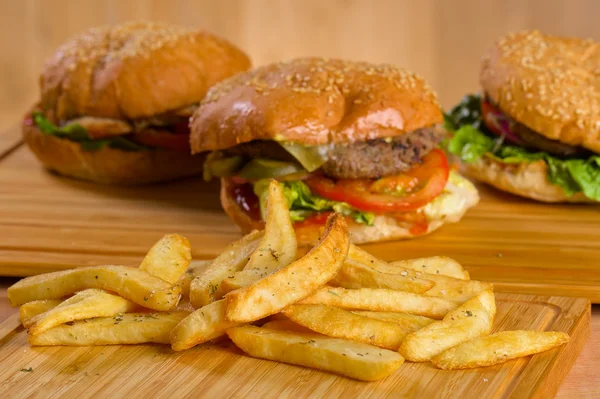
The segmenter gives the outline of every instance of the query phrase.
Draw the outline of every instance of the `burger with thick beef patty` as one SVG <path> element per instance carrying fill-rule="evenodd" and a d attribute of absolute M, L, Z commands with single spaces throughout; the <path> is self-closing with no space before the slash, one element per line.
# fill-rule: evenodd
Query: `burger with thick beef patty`
<path fill-rule="evenodd" d="M 447 144 L 450 151 L 461 158 L 466 172 L 484 182 L 511 193 L 545 202 L 600 202 L 600 96 L 600 44 L 591 40 L 553 37 L 533 30 L 510 35 L 499 40 L 483 60 L 480 78 L 484 95 L 469 95 L 446 116 L 447 127 L 455 132 Z"/>
<path fill-rule="evenodd" d="M 39 103 L 24 119 L 23 128 L 25 141 L 46 167 L 64 175 L 102 183 L 119 184 L 141 184 L 201 173 L 203 160 L 192 156 L 189 144 L 189 118 L 210 87 L 219 81 L 250 68 L 250 61 L 244 53 L 228 42 L 210 34 L 167 24 L 138 22 L 118 26 L 91 29 L 67 42 L 48 60 L 40 77 L 41 97 Z"/>
<path fill-rule="evenodd" d="M 423 80 L 414 74 L 386 65 L 309 58 L 264 66 L 223 81 L 212 88 L 191 119 L 191 146 L 194 153 L 209 152 L 205 166 L 205 178 L 222 177 L 221 203 L 229 217 L 245 231 L 262 227 L 269 179 L 275 178 L 281 182 L 299 238 L 303 242 L 313 241 L 330 213 L 339 211 L 349 219 L 353 243 L 413 237 L 429 233 L 445 223 L 458 221 L 467 209 L 477 203 L 479 197 L 474 187 L 449 167 L 445 153 L 437 147 L 446 134 L 440 124 L 444 120 L 435 95 Z"/>

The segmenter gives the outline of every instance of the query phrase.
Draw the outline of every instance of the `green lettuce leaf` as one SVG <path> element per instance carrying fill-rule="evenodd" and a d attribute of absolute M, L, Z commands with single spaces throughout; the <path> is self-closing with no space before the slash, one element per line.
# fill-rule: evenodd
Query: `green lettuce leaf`
<path fill-rule="evenodd" d="M 148 148 L 121 136 L 117 136 L 109 138 L 95 140 L 90 138 L 85 129 L 81 125 L 75 124 L 71 124 L 59 127 L 43 116 L 42 113 L 36 112 L 32 114 L 33 120 L 43 134 L 66 139 L 79 143 L 84 151 L 97 151 L 107 146 L 116 149 L 131 151 L 140 151 Z"/>
<path fill-rule="evenodd" d="M 446 116 L 446 125 L 455 129 L 452 137 L 447 144 L 448 151 L 457 156 L 467 163 L 475 162 L 483 156 L 490 157 L 501 162 L 510 163 L 533 162 L 543 160 L 548 164 L 548 178 L 551 183 L 560 186 L 569 196 L 582 191 L 586 197 L 596 201 L 600 201 L 600 156 L 593 155 L 586 159 L 562 159 L 545 152 L 537 152 L 528 150 L 522 147 L 504 144 L 501 137 L 493 138 L 486 133 L 487 129 L 481 123 L 481 119 L 474 122 L 474 117 L 481 118 L 481 114 L 474 110 L 475 104 L 479 104 L 478 96 L 469 96 L 469 100 L 464 100 Z M 477 97 L 477 101 L 473 101 L 473 97 Z"/>
<path fill-rule="evenodd" d="M 293 222 L 302 221 L 317 212 L 332 211 L 338 212 L 351 218 L 358 223 L 369 225 L 373 225 L 375 217 L 374 213 L 360 211 L 353 208 L 348 204 L 344 202 L 333 201 L 322 198 L 312 193 L 309 187 L 303 181 L 282 181 L 280 184 L 290 210 L 290 215 Z M 260 180 L 254 184 L 254 191 L 260 201 L 261 214 L 264 215 L 268 191 L 269 179 Z"/>

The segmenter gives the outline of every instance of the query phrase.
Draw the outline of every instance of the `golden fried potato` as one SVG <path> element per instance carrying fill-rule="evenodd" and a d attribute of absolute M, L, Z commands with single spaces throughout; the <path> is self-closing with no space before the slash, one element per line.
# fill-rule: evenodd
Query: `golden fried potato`
<path fill-rule="evenodd" d="M 190 285 L 192 280 L 196 277 L 204 273 L 207 268 L 212 264 L 213 260 L 194 260 L 196 261 L 191 261 L 189 266 L 186 271 L 182 274 L 176 284 L 181 287 L 182 295 L 183 298 L 189 298 Z"/>
<path fill-rule="evenodd" d="M 218 291 L 218 287 L 222 280 L 237 271 L 242 270 L 248 261 L 250 256 L 259 245 L 265 232 L 263 231 L 253 231 L 238 240 L 227 246 L 224 252 L 220 254 L 202 274 L 191 280 L 189 294 L 190 301 L 195 308 L 200 308 L 216 300 L 221 299 L 222 295 Z"/>
<path fill-rule="evenodd" d="M 266 209 L 265 236 L 250 258 L 243 271 L 236 272 L 223 279 L 218 289 L 223 295 L 234 290 L 244 287 L 288 265 L 296 259 L 297 249 L 296 237 L 290 217 L 287 202 L 283 195 L 282 189 L 277 181 L 271 180 L 269 187 Z"/>
<path fill-rule="evenodd" d="M 390 262 L 389 265 L 395 267 L 405 268 L 430 274 L 446 276 L 464 280 L 469 280 L 471 275 L 456 261 L 448 257 L 442 256 L 433 256 L 435 257 L 420 258 Z"/>
<path fill-rule="evenodd" d="M 191 247 L 188 239 L 177 234 L 169 234 L 162 237 L 149 251 L 140 265 L 139 269 L 144 270 L 153 275 L 172 284 L 176 283 L 189 266 L 191 259 Z"/>
<path fill-rule="evenodd" d="M 50 299 L 58 299 L 63 297 L 88 288 L 97 288 L 113 292 L 142 306 L 151 309 L 161 311 L 167 311 L 176 307 L 180 297 L 181 288 L 173 285 L 138 268 L 119 266 L 96 266 L 49 273 L 24 278 L 8 288 L 8 299 L 12 306 L 18 306 L 35 300 Z"/>
<path fill-rule="evenodd" d="M 30 320 L 31 326 L 28 330 L 29 335 L 37 335 L 58 325 L 74 321 L 98 317 L 111 317 L 115 315 L 132 311 L 140 306 L 131 301 L 116 295 L 111 294 L 105 291 L 96 289 L 87 289 L 77 293 L 54 308 L 36 316 Z"/>
<path fill-rule="evenodd" d="M 425 316 L 435 319 L 441 319 L 450 311 L 456 308 L 457 303 L 439 298 L 427 297 L 423 295 L 386 289 L 360 288 L 362 289 L 348 289 L 337 287 L 331 287 L 327 286 L 320 289 L 313 295 L 300 302 L 306 304 L 323 304 L 351 310 L 365 310 L 408 313 Z"/>
<path fill-rule="evenodd" d="M 138 313 L 127 313 L 109 317 L 104 317 L 78 321 L 72 323 L 59 325 L 38 335 L 29 335 L 29 344 L 33 346 L 52 346 L 56 345 L 75 346 L 111 345 L 153 343 L 170 344 L 170 331 L 189 313 L 179 312 Z"/>
<path fill-rule="evenodd" d="M 35 316 L 48 311 L 54 308 L 59 305 L 63 301 L 59 299 L 55 299 L 51 300 L 38 300 L 29 302 L 22 305 L 19 310 L 20 314 L 20 320 L 22 325 L 26 328 L 30 327 L 32 323 L 31 319 Z"/>
<path fill-rule="evenodd" d="M 363 316 L 385 321 L 391 323 L 397 324 L 403 327 L 407 332 L 414 332 L 434 322 L 436 320 L 426 317 L 408 313 L 396 312 L 387 312 L 365 311 L 354 310 L 353 313 Z"/>
<path fill-rule="evenodd" d="M 331 372 L 362 381 L 374 381 L 387 377 L 399 368 L 404 360 L 397 352 L 382 349 L 362 343 L 327 337 L 316 334 L 310 334 L 255 327 L 256 326 L 243 326 L 227 330 L 227 335 L 238 347 L 250 356 L 282 362 L 309 367 Z"/>
<path fill-rule="evenodd" d="M 426 292 L 433 287 L 435 283 L 433 281 L 411 276 L 406 276 L 399 274 L 395 274 L 383 273 L 352 260 L 347 259 L 334 279 L 328 284 L 350 289 L 367 288 L 382 288 L 416 293 L 419 294 Z"/>
<path fill-rule="evenodd" d="M 287 306 L 305 298 L 313 293 L 336 275 L 347 255 L 349 244 L 349 237 L 347 225 L 343 216 L 336 213 L 328 218 L 325 230 L 321 238 L 315 247 L 302 258 L 256 282 L 247 287 L 226 294 L 227 306 L 226 316 L 228 320 L 242 323 L 257 320 L 280 311 Z"/>
<path fill-rule="evenodd" d="M 282 313 L 296 323 L 308 328 L 313 331 L 327 336 L 361 342 L 390 350 L 397 350 L 404 337 L 409 333 L 401 325 L 363 316 L 338 308 L 325 305 L 295 305 L 287 306 Z"/>
<path fill-rule="evenodd" d="M 196 310 L 176 325 L 171 333 L 171 344 L 174 351 L 184 350 L 224 335 L 226 330 L 233 327 L 239 326 L 240 324 L 226 320 L 225 316 L 226 306 L 226 302 L 224 298 Z"/>
<path fill-rule="evenodd" d="M 315 332 L 305 327 L 298 324 L 287 318 L 283 319 L 273 320 L 266 323 L 261 326 L 263 328 L 285 331 L 314 334 Z"/>
<path fill-rule="evenodd" d="M 496 311 L 495 297 L 491 291 L 485 291 L 447 314 L 442 321 L 437 321 L 419 330 L 408 335 L 400 347 L 399 352 L 408 360 L 416 362 L 429 361 L 435 356 L 450 348 L 465 342 L 490 333 Z"/>
<path fill-rule="evenodd" d="M 432 364 L 441 369 L 452 370 L 482 367 L 503 363 L 509 360 L 546 351 L 566 343 L 569 339 L 569 335 L 562 332 L 543 332 L 518 330 L 520 331 L 502 331 L 470 341 L 463 343 L 444 352 L 432 359 Z"/>

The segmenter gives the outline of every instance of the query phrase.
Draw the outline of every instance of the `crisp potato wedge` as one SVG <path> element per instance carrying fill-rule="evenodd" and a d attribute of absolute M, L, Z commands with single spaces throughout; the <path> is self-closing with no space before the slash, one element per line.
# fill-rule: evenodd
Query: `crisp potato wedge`
<path fill-rule="evenodd" d="M 467 270 L 466 270 L 456 261 L 448 257 L 442 256 L 435 256 L 433 257 L 412 259 L 389 262 L 390 267 L 391 266 L 410 269 L 430 274 L 446 276 L 464 280 L 469 280 L 470 276 Z"/>
<path fill-rule="evenodd" d="M 196 277 L 201 275 L 212 264 L 213 260 L 198 260 L 194 261 L 191 261 L 189 266 L 185 272 L 181 275 L 176 284 L 181 287 L 182 295 L 183 298 L 189 298 L 190 285 L 192 280 Z"/>
<path fill-rule="evenodd" d="M 519 331 L 503 331 L 460 344 L 444 352 L 432 359 L 432 363 L 440 369 L 453 370 L 483 367 L 503 363 L 509 360 L 542 352 L 567 343 L 570 335 L 562 332 L 542 332 L 517 330 Z"/>
<path fill-rule="evenodd" d="M 248 261 L 250 256 L 256 249 L 259 246 L 265 231 L 253 231 L 240 239 L 227 246 L 224 252 L 220 254 L 202 274 L 194 278 L 190 283 L 189 296 L 191 304 L 196 308 L 200 308 L 216 300 L 221 299 L 222 295 L 218 291 L 219 285 L 223 279 L 235 272 L 243 269 Z"/>
<path fill-rule="evenodd" d="M 383 273 L 395 274 L 403 276 L 431 280 L 436 284 L 430 289 L 422 294 L 426 296 L 438 297 L 454 301 L 458 303 L 462 303 L 471 298 L 484 291 L 493 290 L 493 284 L 475 280 L 463 280 L 451 277 L 423 272 L 391 265 L 381 261 L 368 265 L 372 268 Z"/>
<path fill-rule="evenodd" d="M 177 234 L 169 234 L 162 237 L 149 251 L 138 269 L 143 270 L 172 284 L 176 283 L 189 266 L 191 259 L 191 247 L 188 239 Z"/>
<path fill-rule="evenodd" d="M 367 288 L 382 288 L 416 293 L 420 294 L 425 292 L 432 288 L 435 284 L 433 281 L 411 276 L 406 276 L 399 274 L 395 274 L 383 273 L 352 260 L 347 259 L 334 279 L 328 284 L 350 289 Z"/>
<path fill-rule="evenodd" d="M 285 331 L 314 334 L 314 332 L 310 329 L 296 323 L 291 320 L 286 318 L 287 319 L 274 320 L 267 322 L 260 327 L 271 329 Z"/>
<path fill-rule="evenodd" d="M 226 330 L 233 327 L 239 326 L 239 323 L 231 322 L 225 319 L 226 301 L 222 299 L 194 311 L 174 327 L 171 333 L 171 346 L 174 351 L 184 350 L 224 335 Z"/>
<path fill-rule="evenodd" d="M 38 300 L 26 303 L 20 307 L 19 311 L 20 313 L 20 320 L 23 326 L 26 328 L 30 327 L 33 324 L 31 320 L 33 317 L 50 310 L 54 308 L 59 305 L 63 301 L 59 299 L 55 299 L 51 300 Z"/>
<path fill-rule="evenodd" d="M 170 344 L 170 331 L 183 319 L 190 313 L 179 312 L 137 313 L 129 313 L 108 317 L 94 318 L 57 326 L 38 335 L 29 335 L 29 344 L 33 346 L 52 346 L 56 345 L 75 346 L 110 345 L 153 343 Z"/>
<path fill-rule="evenodd" d="M 288 265 L 296 259 L 297 249 L 297 241 L 290 217 L 287 203 L 280 186 L 276 180 L 270 181 L 266 210 L 265 234 L 259 246 L 250 257 L 248 262 L 242 271 L 236 272 L 222 279 L 219 290 L 223 295 L 234 290 L 244 287 Z"/>
<path fill-rule="evenodd" d="M 97 266 L 42 274 L 25 278 L 8 288 L 8 299 L 12 306 L 18 306 L 35 300 L 50 299 L 58 299 L 63 297 L 88 288 L 97 288 L 113 292 L 142 306 L 154 310 L 167 311 L 177 306 L 180 296 L 181 288 L 173 285 L 138 268 L 119 266 Z"/>
<path fill-rule="evenodd" d="M 442 321 L 437 321 L 419 330 L 408 335 L 400 347 L 399 352 L 408 360 L 416 362 L 428 361 L 437 355 L 450 348 L 465 342 L 490 333 L 496 312 L 495 297 L 491 291 L 485 291 L 447 314 Z"/>
<path fill-rule="evenodd" d="M 325 230 L 319 242 L 302 258 L 256 282 L 247 287 L 226 294 L 227 306 L 226 316 L 228 320 L 241 323 L 254 321 L 278 312 L 291 304 L 299 301 L 312 294 L 336 275 L 347 255 L 349 244 L 349 237 L 347 225 L 343 216 L 337 213 L 330 216 L 327 221 Z"/>
<path fill-rule="evenodd" d="M 450 311 L 456 308 L 457 303 L 439 298 L 429 297 L 417 294 L 386 289 L 374 289 L 370 288 L 352 289 L 347 289 L 339 287 L 330 287 L 326 286 L 317 291 L 315 294 L 303 300 L 301 303 L 306 304 L 323 304 L 351 310 L 365 310 L 409 313 L 424 316 L 435 319 L 441 319 Z"/>
<path fill-rule="evenodd" d="M 37 335 L 58 325 L 78 320 L 82 320 L 97 317 L 110 317 L 119 314 L 133 311 L 140 306 L 131 301 L 99 289 L 87 289 L 77 293 L 57 306 L 46 312 L 33 317 L 30 321 L 32 325 L 27 332 L 32 335 Z"/>
<path fill-rule="evenodd" d="M 325 305 L 297 305 L 289 306 L 281 312 L 293 321 L 318 333 L 332 337 L 361 342 L 390 350 L 397 350 L 404 338 L 408 333 L 401 325 L 363 316 L 338 308 Z"/>
<path fill-rule="evenodd" d="M 426 317 L 408 313 L 396 312 L 387 312 L 365 311 L 355 311 L 357 310 L 351 312 L 359 315 L 376 319 L 400 325 L 408 332 L 414 332 L 434 322 L 436 320 Z"/>
<path fill-rule="evenodd" d="M 298 365 L 309 367 L 331 372 L 362 381 L 374 381 L 387 377 L 399 368 L 404 360 L 397 352 L 382 349 L 362 343 L 327 337 L 316 334 L 310 334 L 255 327 L 256 326 L 243 326 L 227 330 L 227 335 L 238 347 L 250 356 Z"/>

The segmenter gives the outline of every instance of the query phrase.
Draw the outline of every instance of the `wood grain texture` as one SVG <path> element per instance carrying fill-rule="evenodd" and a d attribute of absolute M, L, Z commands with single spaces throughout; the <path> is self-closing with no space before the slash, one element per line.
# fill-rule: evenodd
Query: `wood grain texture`
<path fill-rule="evenodd" d="M 56 0 L 51 2 L 40 0 L 0 0 L 0 47 L 3 51 L 3 62 L 0 66 L 0 128 L 11 126 L 35 101 L 38 95 L 37 78 L 44 61 L 63 41 L 89 27 L 138 19 L 154 19 L 194 26 L 212 31 L 238 44 L 250 54 L 256 65 L 301 56 L 315 55 L 391 63 L 419 72 L 438 90 L 443 105 L 450 106 L 467 92 L 478 90 L 479 58 L 497 37 L 511 31 L 527 28 L 539 28 L 549 33 L 600 38 L 600 29 L 596 16 L 600 11 L 600 3 L 593 0 L 459 0 L 447 1 L 425 0 L 418 1 L 404 0 L 279 0 L 130 0 L 126 1 Z"/>
<path fill-rule="evenodd" d="M 237 228 L 229 221 L 220 208 L 217 182 L 206 184 L 199 180 L 184 180 L 167 184 L 135 188 L 124 188 L 100 186 L 59 177 L 43 170 L 30 152 L 23 146 L 0 161 L 0 275 L 22 276 L 69 268 L 102 264 L 137 265 L 151 245 L 165 233 L 176 232 L 188 237 L 192 244 L 193 256 L 198 259 L 214 258 L 232 241 L 240 236 Z M 364 245 L 367 250 L 386 260 L 405 259 L 438 255 L 450 256 L 465 266 L 474 278 L 493 282 L 499 291 L 545 295 L 582 296 L 600 303 L 600 208 L 596 206 L 576 206 L 546 205 L 519 198 L 481 186 L 482 201 L 460 223 L 446 226 L 432 235 L 418 239 Z"/>
<path fill-rule="evenodd" d="M 486 368 L 462 371 L 440 371 L 427 364 L 406 363 L 392 376 L 375 383 L 358 382 L 318 371 L 244 356 L 229 343 L 196 347 L 187 351 L 174 353 L 168 347 L 153 345 L 110 347 L 67 348 L 63 347 L 27 348 L 26 332 L 19 326 L 15 314 L 0 325 L 0 346 L 4 355 L 0 362 L 0 397 L 27 397 L 33 394 L 49 398 L 65 396 L 86 397 L 101 393 L 107 397 L 254 397 L 269 398 L 330 397 L 425 397 L 429 398 L 464 397 L 548 398 L 554 395 L 589 335 L 590 302 L 582 299 L 499 294 L 495 330 L 531 329 L 541 331 L 564 331 L 571 335 L 571 341 L 566 345 L 541 354 Z M 34 370 L 30 373 L 19 371 L 30 367 Z"/>

